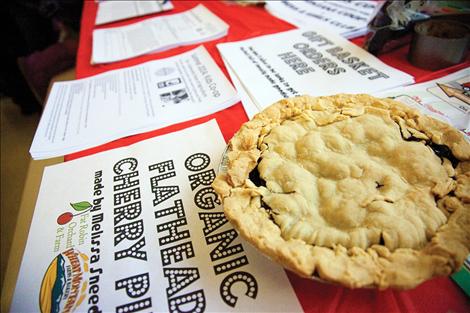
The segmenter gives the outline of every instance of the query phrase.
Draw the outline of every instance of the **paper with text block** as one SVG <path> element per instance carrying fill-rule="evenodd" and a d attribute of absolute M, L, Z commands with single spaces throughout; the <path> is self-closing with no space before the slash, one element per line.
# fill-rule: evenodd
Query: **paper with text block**
<path fill-rule="evenodd" d="M 219 44 L 217 46 L 226 65 L 228 64 L 233 81 L 238 81 L 246 89 L 243 93 L 249 95 L 251 102 L 260 110 L 281 99 L 299 95 L 308 94 L 314 96 L 328 95 L 342 93 L 371 93 L 413 83 L 413 77 L 387 65 L 366 51 L 338 35 L 330 32 L 300 29 L 275 34 L 262 36 L 242 41 Z M 251 103 L 247 112 L 253 112 Z"/>
<path fill-rule="evenodd" d="M 65 310 L 80 312 L 228 312 L 301 312 L 301 307 L 283 268 L 263 256 L 243 240 L 225 218 L 218 198 L 210 184 L 214 178 L 226 144 L 215 120 L 177 132 L 150 139 L 125 147 L 45 168 L 12 305 L 12 312 L 61 312 Z"/>
<path fill-rule="evenodd" d="M 144 1 L 140 0 L 128 1 L 124 1 L 99 1 L 95 25 L 99 25 L 144 15 L 166 11 L 173 9 L 171 1 L 166 2 L 154 0 L 148 0 Z"/>
<path fill-rule="evenodd" d="M 229 26 L 222 20 L 201 4 L 191 9 L 181 13 L 152 18 L 124 26 L 109 28 L 98 29 L 93 31 L 92 54 L 92 58 L 91 63 L 106 63 L 118 61 L 149 53 L 158 52 L 185 45 L 190 45 L 221 38 L 227 34 Z"/>
<path fill-rule="evenodd" d="M 381 7 L 384 1 L 323 1 L 309 0 L 291 1 L 283 0 L 281 1 L 266 1 L 266 8 L 271 14 L 292 24 L 300 28 L 319 29 L 326 29 L 339 34 L 346 38 L 352 38 L 364 35 L 367 31 L 367 24 Z"/>
<path fill-rule="evenodd" d="M 220 69 L 203 46 L 173 57 L 148 62 L 135 66 L 112 71 L 84 79 L 55 83 L 51 90 L 30 150 L 32 157 L 37 159 L 63 155 L 99 145 L 116 139 L 204 116 L 225 108 L 238 102 L 239 98 L 236 92 Z"/>

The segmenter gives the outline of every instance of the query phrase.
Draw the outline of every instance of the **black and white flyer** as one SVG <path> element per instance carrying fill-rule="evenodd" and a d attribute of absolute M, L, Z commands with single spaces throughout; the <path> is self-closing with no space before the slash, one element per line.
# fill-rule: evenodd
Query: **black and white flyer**
<path fill-rule="evenodd" d="M 184 12 L 168 15 L 155 17 L 123 26 L 97 29 L 93 31 L 92 54 L 91 64 L 108 63 L 128 59 L 145 54 L 163 51 L 180 46 L 196 44 L 220 38 L 226 35 L 230 26 L 204 6 L 200 4 L 193 8 Z"/>
<path fill-rule="evenodd" d="M 298 29 L 275 34 L 262 36 L 242 41 L 217 45 L 249 117 L 275 102 L 281 99 L 306 94 L 316 96 L 343 93 L 371 93 L 413 83 L 413 77 L 387 65 L 374 56 L 335 33 L 318 30 Z"/>
<path fill-rule="evenodd" d="M 235 90 L 205 48 L 201 46 L 187 52 L 171 57 L 111 71 L 83 79 L 54 83 L 50 93 L 30 150 L 32 157 L 38 159 L 63 155 L 79 151 L 127 136 L 156 129 L 195 118 L 201 117 L 226 108 L 238 102 L 239 98 Z"/>
<path fill-rule="evenodd" d="M 366 34 L 368 22 L 373 18 L 384 2 L 372 0 L 338 1 L 300 0 L 295 1 L 281 0 L 277 1 L 267 1 L 265 7 L 271 14 L 292 24 L 300 28 L 309 28 L 316 27 L 322 29 L 326 29 L 339 34 L 346 38 L 352 38 Z"/>

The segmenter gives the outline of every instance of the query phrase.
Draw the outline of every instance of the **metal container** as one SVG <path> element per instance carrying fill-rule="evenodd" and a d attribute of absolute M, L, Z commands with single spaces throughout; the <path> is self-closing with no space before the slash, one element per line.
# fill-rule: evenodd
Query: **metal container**
<path fill-rule="evenodd" d="M 457 64 L 461 62 L 465 59 L 470 41 L 470 28 L 464 24 L 455 21 L 447 20 L 430 20 L 415 25 L 413 37 L 408 56 L 409 61 L 414 65 L 421 68 L 431 70 L 436 70 Z"/>

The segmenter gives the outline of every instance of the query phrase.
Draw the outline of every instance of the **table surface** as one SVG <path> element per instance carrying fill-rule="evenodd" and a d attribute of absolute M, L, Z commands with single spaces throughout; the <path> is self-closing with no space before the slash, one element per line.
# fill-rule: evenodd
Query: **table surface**
<path fill-rule="evenodd" d="M 406 291 L 365 289 L 357 289 L 353 290 L 329 284 L 325 284 L 298 277 L 288 272 L 289 278 L 305 312 L 466 312 L 470 312 L 470 302 L 461 289 L 449 278 L 437 278 L 426 282 L 414 289 Z M 292 29 L 293 26 L 268 14 L 262 7 L 245 7 L 220 1 L 204 1 L 204 5 L 230 25 L 229 33 L 226 37 L 203 44 L 227 77 L 229 77 L 215 45 L 224 42 L 236 41 Z M 124 25 L 151 17 L 177 13 L 187 10 L 197 5 L 199 1 L 173 1 L 175 9 L 169 12 L 145 16 L 98 27 L 94 25 L 96 15 L 97 5 L 94 1 L 85 1 L 82 17 L 79 48 L 77 56 L 76 73 L 77 78 L 83 78 L 110 70 L 135 65 L 151 60 L 173 56 L 192 49 L 198 45 L 175 48 L 167 51 L 103 65 L 91 65 L 92 30 L 98 28 Z M 44 167 L 61 162 L 63 158 L 56 158 L 42 161 L 32 161 L 28 173 L 19 212 L 18 220 L 10 254 L 2 292 L 1 311 L 7 312 L 11 301 L 33 213 L 42 174 Z M 170 126 L 165 128 L 121 139 L 87 150 L 65 156 L 67 161 L 102 151 L 131 144 L 146 139 L 202 123 L 214 118 L 216 119 L 226 140 L 230 139 L 247 117 L 240 102 L 232 107 L 205 117 Z M 379 57 L 382 61 L 414 76 L 416 82 L 422 82 L 443 76 L 463 68 L 470 67 L 470 60 L 449 68 L 433 72 L 417 68 L 408 63 L 406 59 L 408 47 L 406 46 Z M 360 46 L 364 38 L 359 38 L 352 41 Z"/>

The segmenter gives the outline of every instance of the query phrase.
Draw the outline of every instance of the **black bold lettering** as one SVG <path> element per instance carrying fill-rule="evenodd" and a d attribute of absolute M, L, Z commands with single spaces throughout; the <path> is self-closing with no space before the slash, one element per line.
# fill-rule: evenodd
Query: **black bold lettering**
<path fill-rule="evenodd" d="M 194 257 L 195 255 L 193 247 L 191 242 L 187 242 L 178 245 L 163 249 L 162 249 L 160 253 L 161 253 L 162 265 L 165 266 L 182 261 L 185 255 L 186 259 L 188 259 Z"/>
<path fill-rule="evenodd" d="M 203 290 L 198 290 L 193 292 L 169 299 L 168 306 L 169 304 L 169 313 L 181 313 L 190 312 L 199 313 L 204 312 L 206 303 L 204 294 Z M 188 307 L 192 302 L 193 306 L 189 308 Z"/>
<path fill-rule="evenodd" d="M 182 239 L 189 238 L 190 234 L 188 230 L 184 230 L 180 232 L 178 232 L 178 227 L 182 226 L 187 225 L 187 223 L 186 218 L 181 218 L 176 220 L 158 225 L 157 226 L 157 232 L 159 232 L 168 231 L 168 235 L 163 237 L 159 238 L 159 242 L 160 246 L 162 246 L 166 244 L 176 242 Z"/>
<path fill-rule="evenodd" d="M 144 299 L 125 304 L 126 305 L 117 306 L 116 309 L 116 313 L 130 313 L 145 310 L 143 309 L 151 308 L 152 306 L 152 302 L 150 297 Z"/>
<path fill-rule="evenodd" d="M 195 153 L 187 158 L 185 161 L 185 165 L 186 169 L 187 169 L 194 172 L 203 170 L 204 169 L 210 164 L 210 158 L 207 154 L 203 153 Z"/>
<path fill-rule="evenodd" d="M 149 171 L 157 170 L 159 174 L 160 173 L 164 173 L 165 172 L 174 170 L 174 164 L 172 160 L 167 160 L 169 161 L 166 161 L 154 164 L 149 166 Z"/>
<path fill-rule="evenodd" d="M 212 169 L 195 174 L 189 175 L 188 177 L 190 181 L 191 185 L 191 189 L 194 190 L 199 186 L 202 184 L 202 185 L 206 186 L 210 186 L 216 176 L 215 171 Z"/>
<path fill-rule="evenodd" d="M 114 196 L 114 205 L 122 205 L 120 204 L 131 202 L 131 200 L 136 200 L 140 199 L 141 195 L 140 194 L 140 190 L 137 186 L 137 188 L 131 189 L 123 192 L 115 193 Z"/>
<path fill-rule="evenodd" d="M 159 181 L 167 179 L 176 176 L 176 174 L 173 170 L 172 172 L 169 172 L 158 175 L 150 178 L 150 183 L 153 190 L 159 183 Z"/>
<path fill-rule="evenodd" d="M 115 236 L 114 240 L 114 244 L 115 246 L 119 244 L 122 240 L 126 239 L 130 240 L 134 240 L 142 236 L 144 228 L 142 220 L 138 220 L 120 226 L 116 226 L 114 229 Z"/>
<path fill-rule="evenodd" d="M 177 214 L 176 215 L 177 218 L 181 218 L 185 217 L 185 214 L 182 200 L 179 199 L 174 201 L 174 205 L 175 206 L 164 209 L 155 211 L 155 218 L 159 218 L 165 216 L 173 214 Z"/>
<path fill-rule="evenodd" d="M 139 201 L 137 202 L 131 203 L 121 207 L 118 207 L 114 208 L 114 224 L 116 225 L 120 223 L 123 219 L 130 220 L 132 220 L 140 216 L 142 209 L 141 202 Z"/>
<path fill-rule="evenodd" d="M 164 277 L 168 278 L 169 285 L 166 289 L 167 296 L 169 298 L 185 288 L 189 285 L 200 278 L 198 268 L 163 268 Z"/>
<path fill-rule="evenodd" d="M 232 273 L 226 277 L 225 277 L 220 286 L 220 294 L 224 302 L 231 307 L 235 307 L 238 297 L 232 293 L 232 286 L 237 283 L 241 283 L 245 286 L 246 290 L 245 295 L 255 300 L 258 290 L 258 285 L 256 280 L 254 276 L 249 273 L 242 271 Z"/>
<path fill-rule="evenodd" d="M 211 244 L 216 242 L 220 243 L 211 251 L 210 256 L 212 261 L 215 261 L 238 253 L 242 252 L 243 248 L 241 244 L 237 244 L 230 247 L 229 246 L 235 239 L 238 235 L 236 231 L 232 229 L 206 237 L 207 244 Z"/>
<path fill-rule="evenodd" d="M 114 172 L 119 175 L 126 171 L 121 168 L 125 166 L 123 165 L 128 165 L 128 172 L 130 172 L 134 171 L 137 167 L 138 163 L 136 159 L 134 158 L 127 158 L 122 160 L 121 160 L 116 163 L 113 168 Z"/>
<path fill-rule="evenodd" d="M 145 261 L 147 260 L 147 255 L 146 251 L 140 251 L 144 246 L 145 248 L 145 239 L 143 236 L 140 240 L 133 245 L 127 249 L 122 250 L 117 252 L 115 252 L 115 260 L 123 259 L 124 258 L 129 257 Z"/>
<path fill-rule="evenodd" d="M 202 209 L 208 210 L 213 209 L 218 205 L 222 204 L 221 203 L 218 196 L 215 192 L 212 187 L 208 187 L 202 188 L 198 190 L 194 197 L 194 201 L 197 206 Z"/>
<path fill-rule="evenodd" d="M 132 298 L 137 298 L 143 296 L 148 290 L 150 285 L 148 273 L 145 273 L 118 280 L 115 283 L 115 290 L 125 289 L 127 295 Z"/>
<path fill-rule="evenodd" d="M 206 213 L 199 213 L 199 219 L 204 222 L 204 226 L 203 231 L 205 236 L 209 235 L 211 233 L 219 228 L 228 222 L 223 212 L 210 212 Z"/>
<path fill-rule="evenodd" d="M 117 191 L 129 188 L 135 186 L 139 184 L 139 180 L 137 179 L 133 179 L 133 180 L 130 178 L 138 177 L 139 173 L 138 171 L 134 171 L 134 172 L 123 174 L 118 176 L 114 176 L 114 182 L 120 182 L 119 184 L 115 185 L 114 186 L 114 191 Z"/>
<path fill-rule="evenodd" d="M 156 206 L 166 200 L 172 197 L 180 192 L 179 187 L 177 186 L 155 186 L 155 188 L 152 184 L 152 191 L 154 195 L 153 205 Z"/>
<path fill-rule="evenodd" d="M 223 273 L 240 267 L 249 264 L 248 260 L 246 256 L 242 256 L 235 259 L 219 264 L 215 265 L 213 268 L 216 275 L 222 274 Z"/>

